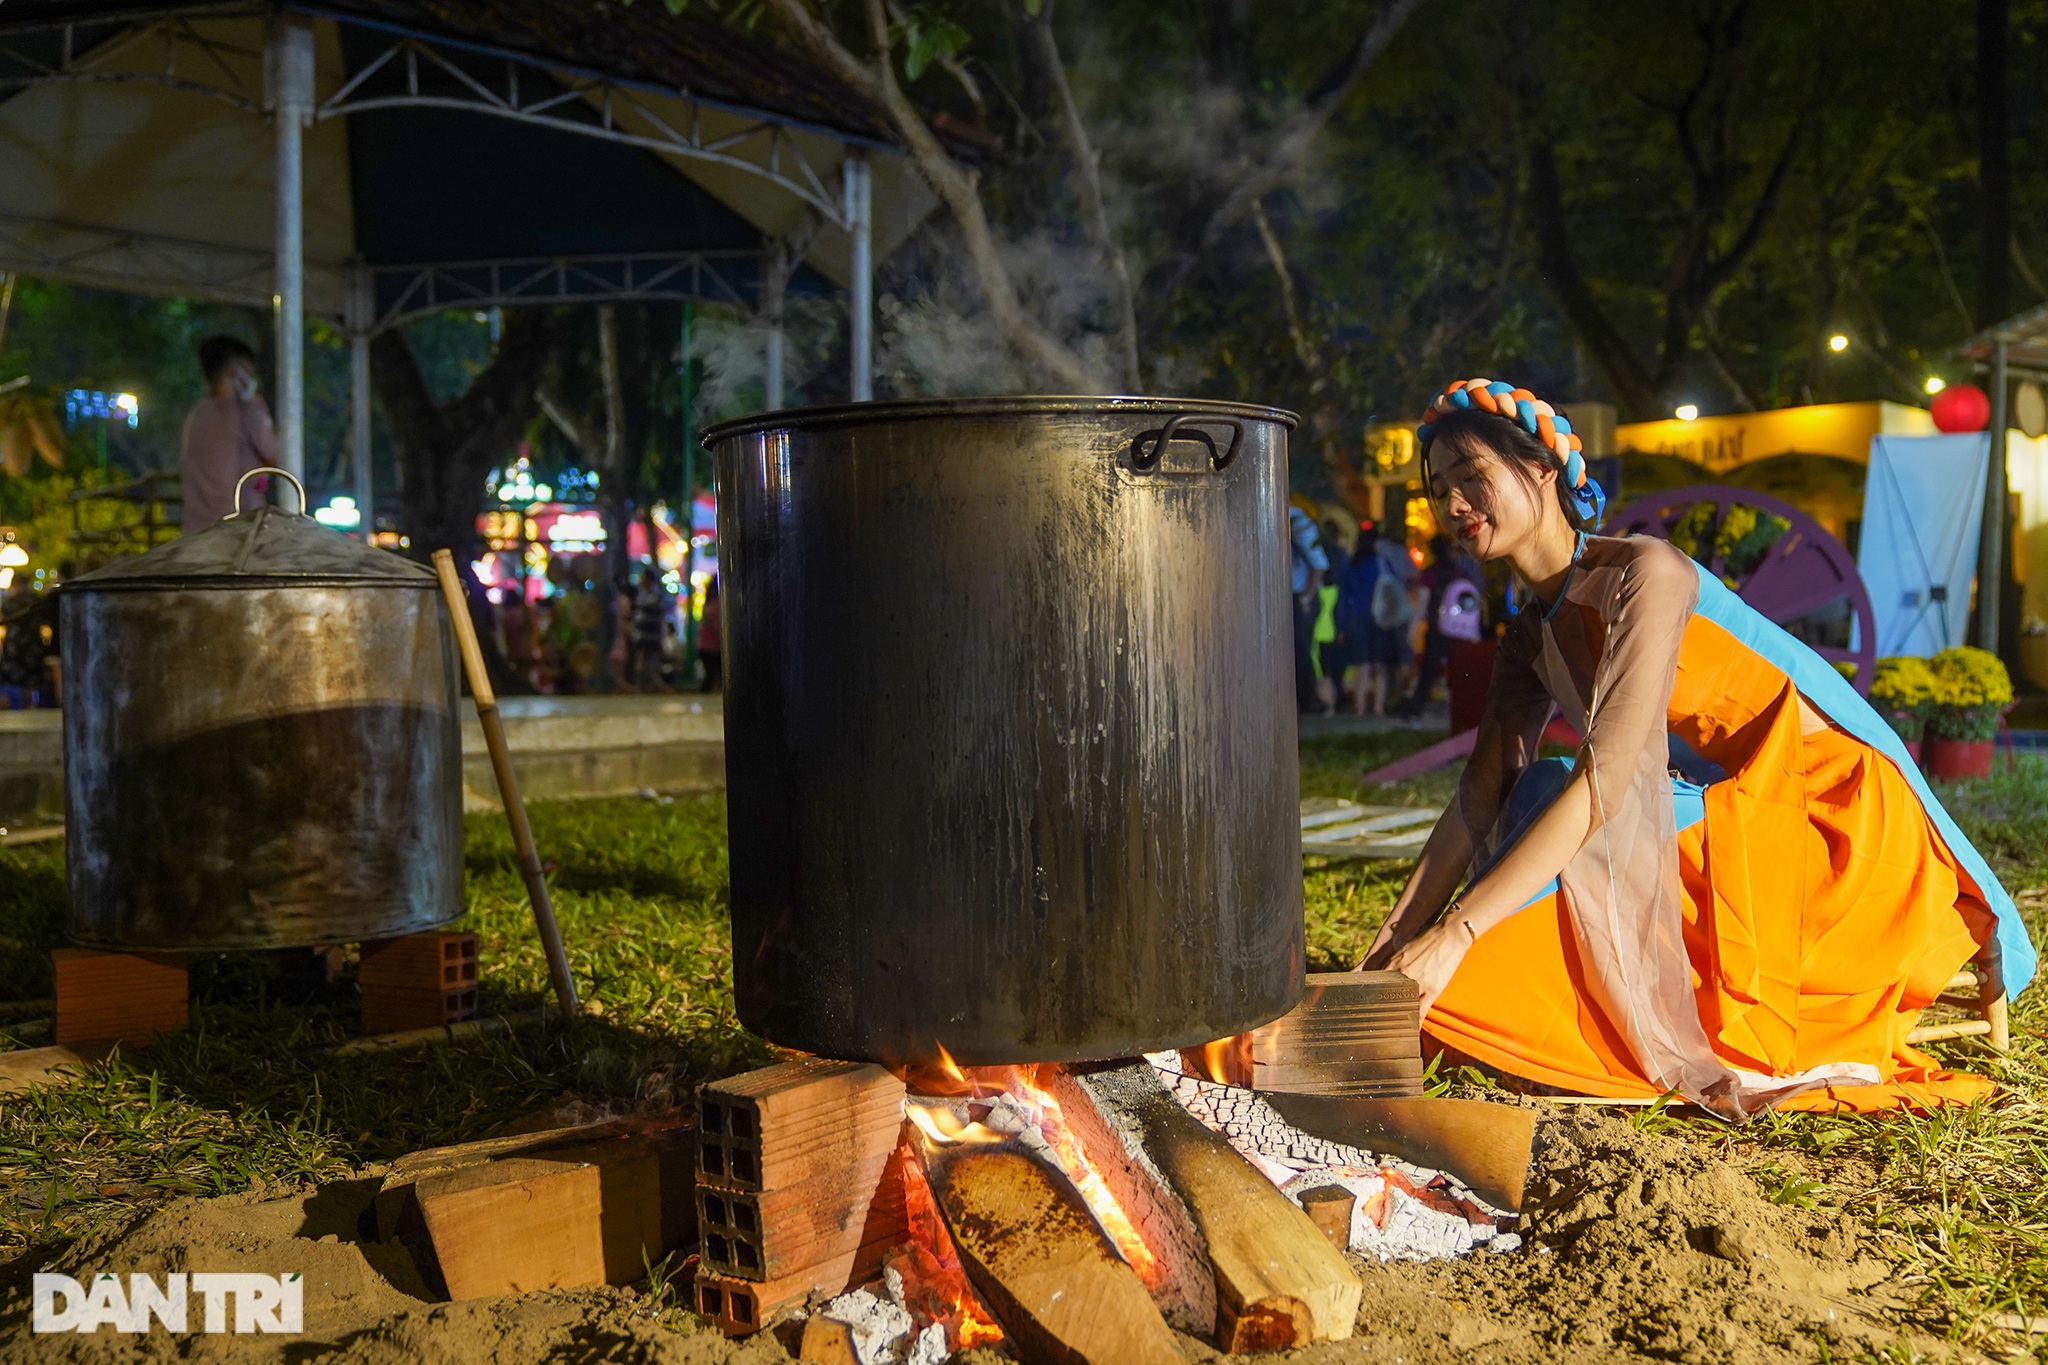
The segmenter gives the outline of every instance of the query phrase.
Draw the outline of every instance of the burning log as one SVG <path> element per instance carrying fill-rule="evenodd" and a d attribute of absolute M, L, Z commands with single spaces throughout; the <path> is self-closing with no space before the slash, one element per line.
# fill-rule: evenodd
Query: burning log
<path fill-rule="evenodd" d="M 1064 1102 L 1070 1112 L 1092 1107 L 1102 1122 L 1096 1133 L 1098 1165 L 1112 1165 L 1153 1186 L 1152 1201 L 1178 1211 L 1201 1244 L 1214 1273 L 1217 1345 L 1227 1351 L 1284 1349 L 1351 1336 L 1363 1291 L 1357 1275 L 1310 1218 L 1222 1136 L 1191 1117 L 1148 1065 L 1134 1064 L 1090 1072 L 1068 1072 L 1064 1081 L 1084 1103 Z"/>
<path fill-rule="evenodd" d="M 1007 1134 L 979 1123 L 964 1123 L 947 1105 L 912 1105 L 926 1177 L 966 1274 L 1027 1361 L 1079 1365 L 1185 1365 L 1173 1334 L 1135 1271 L 1127 1264 L 1065 1173 L 1020 1131 Z"/>

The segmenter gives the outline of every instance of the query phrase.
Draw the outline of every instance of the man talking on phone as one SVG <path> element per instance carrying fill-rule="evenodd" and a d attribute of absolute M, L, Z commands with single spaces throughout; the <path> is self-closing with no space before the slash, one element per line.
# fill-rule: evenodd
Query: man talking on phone
<path fill-rule="evenodd" d="M 220 334 L 201 341 L 197 353 L 208 391 L 188 414 L 183 429 L 180 465 L 183 507 L 183 533 L 189 535 L 208 528 L 236 511 L 234 496 L 236 483 L 248 470 L 276 463 L 277 439 L 269 409 L 260 394 L 254 352 L 238 338 Z M 242 491 L 246 511 L 260 504 L 264 491 L 263 481 L 254 481 Z"/>

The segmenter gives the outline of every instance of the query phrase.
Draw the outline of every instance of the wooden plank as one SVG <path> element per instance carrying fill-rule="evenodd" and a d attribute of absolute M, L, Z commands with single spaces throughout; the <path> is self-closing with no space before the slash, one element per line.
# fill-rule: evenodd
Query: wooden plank
<path fill-rule="evenodd" d="M 621 1117 L 601 1121 L 407 1152 L 392 1162 L 374 1201 L 379 1239 L 405 1238 L 421 1231 L 418 1182 L 512 1156 L 548 1156 L 571 1152 L 600 1170 L 600 1217 L 610 1229 L 606 1270 L 632 1269 L 622 1283 L 641 1277 L 638 1253 L 627 1250 L 627 1237 L 643 1245 L 649 1231 L 649 1202 L 659 1217 L 659 1245 L 649 1249 L 649 1260 L 696 1241 L 696 1206 L 690 1195 L 694 1173 L 694 1130 L 678 1117 Z M 651 1156 L 656 1187 L 649 1196 L 645 1160 Z"/>
<path fill-rule="evenodd" d="M 1011 1142 L 941 1144 L 919 1133 L 920 1150 L 931 1189 L 969 1279 L 1027 1365 L 1186 1365 L 1174 1336 L 1137 1274 L 1120 1258 L 1066 1177 Z"/>
<path fill-rule="evenodd" d="M 1472 730 L 1459 733 L 1414 753 L 1366 773 L 1361 780 L 1366 784 L 1384 785 L 1428 773 L 1469 757 L 1477 738 L 1477 730 Z"/>
<path fill-rule="evenodd" d="M 696 1242 L 694 1201 L 690 1199 L 694 1175 L 694 1132 L 677 1126 L 662 1131 L 634 1133 L 543 1148 L 546 1160 L 590 1165 L 598 1171 L 600 1180 L 599 1213 L 605 1282 L 619 1286 L 643 1279 L 647 1266 Z"/>
<path fill-rule="evenodd" d="M 425 1227 L 447 1294 L 457 1300 L 546 1289 L 587 1287 L 605 1283 L 604 1247 L 600 1221 L 601 1175 L 592 1165 L 523 1158 L 510 1158 L 427 1177 L 419 1182 L 418 1197 Z"/>
<path fill-rule="evenodd" d="M 797 1359 L 805 1365 L 861 1365 L 848 1325 L 815 1312 L 805 1323 Z"/>
<path fill-rule="evenodd" d="M 1351 1336 L 1364 1290 L 1358 1276 L 1312 1221 L 1224 1139 L 1188 1114 L 1165 1088 L 1153 1068 L 1140 1063 L 1074 1073 L 1074 1081 L 1131 1157 L 1141 1156 L 1185 1208 L 1207 1252 L 1216 1280 L 1218 1311 L 1216 1345 L 1227 1352 L 1288 1349 Z"/>
<path fill-rule="evenodd" d="M 1262 1097 L 1283 1119 L 1310 1136 L 1389 1156 L 1425 1169 L 1445 1172 L 1463 1183 L 1490 1206 L 1511 1214 L 1521 1211 L 1536 1129 L 1536 1112 L 1523 1107 L 1472 1100 L 1403 1098 L 1365 1099 L 1271 1092 Z"/>
<path fill-rule="evenodd" d="M 112 1040 L 93 1041 L 0 1052 L 0 1093 L 15 1090 L 24 1090 L 34 1085 L 60 1086 L 71 1083 L 89 1064 L 102 1060 L 111 1053 L 117 1044 Z"/>

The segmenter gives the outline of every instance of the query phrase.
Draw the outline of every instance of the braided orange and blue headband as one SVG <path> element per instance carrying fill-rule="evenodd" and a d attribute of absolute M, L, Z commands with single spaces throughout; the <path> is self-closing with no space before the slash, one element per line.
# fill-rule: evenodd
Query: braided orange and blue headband
<path fill-rule="evenodd" d="M 1573 501 L 1587 518 L 1597 522 L 1606 502 L 1604 490 L 1587 474 L 1581 438 L 1574 432 L 1568 419 L 1532 392 L 1503 381 L 1475 378 L 1454 381 L 1430 403 L 1417 430 L 1418 439 L 1427 442 L 1437 419 L 1454 411 L 1478 409 L 1514 422 L 1559 456 Z"/>

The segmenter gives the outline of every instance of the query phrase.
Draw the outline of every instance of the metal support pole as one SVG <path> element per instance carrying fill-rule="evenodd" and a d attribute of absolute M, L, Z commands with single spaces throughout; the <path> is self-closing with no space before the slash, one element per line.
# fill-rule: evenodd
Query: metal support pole
<path fill-rule="evenodd" d="M 695 364 L 692 356 L 694 305 L 686 299 L 682 305 L 681 337 L 682 459 L 682 500 L 681 513 L 684 550 L 681 562 L 682 635 L 683 655 L 681 678 L 686 687 L 693 684 L 696 662 L 697 621 L 694 583 L 694 499 L 696 484 Z"/>
<path fill-rule="evenodd" d="M 1980 647 L 1996 654 L 2000 649 L 2001 593 L 2004 571 L 2005 514 L 2008 499 L 2007 456 L 2008 399 L 2007 342 L 1998 340 L 1993 343 L 1989 381 L 1991 403 L 1989 457 L 1979 552 L 1977 596 Z"/>
<path fill-rule="evenodd" d="M 373 309 L 369 269 L 359 264 L 350 269 L 347 319 L 351 364 L 351 460 L 356 502 L 360 517 L 359 536 L 366 545 L 373 540 L 375 527 L 372 440 L 372 398 L 369 353 L 369 330 Z"/>
<path fill-rule="evenodd" d="M 871 168 L 864 152 L 851 152 L 843 164 L 846 208 L 852 247 L 849 304 L 851 319 L 851 396 L 853 401 L 872 400 L 872 274 Z"/>
<path fill-rule="evenodd" d="M 765 340 L 765 409 L 780 410 L 785 405 L 785 335 L 783 330 L 785 293 L 790 267 L 787 244 L 777 241 L 764 258 L 760 307 L 767 330 Z"/>
<path fill-rule="evenodd" d="M 276 134 L 275 198 L 275 326 L 277 357 L 277 412 L 279 464 L 297 478 L 304 478 L 304 339 L 302 131 L 311 121 L 314 104 L 314 44 L 312 28 L 302 20 L 284 19 L 274 27 L 267 51 L 267 69 Z"/>

